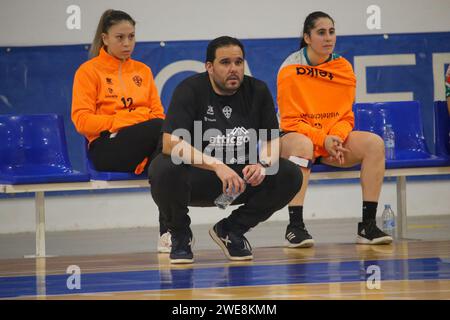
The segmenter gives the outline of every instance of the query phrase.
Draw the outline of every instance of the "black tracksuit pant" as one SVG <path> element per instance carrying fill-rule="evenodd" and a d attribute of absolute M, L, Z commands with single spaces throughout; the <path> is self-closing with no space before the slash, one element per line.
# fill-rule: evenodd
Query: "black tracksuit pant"
<path fill-rule="evenodd" d="M 106 131 L 102 132 L 101 136 L 91 143 L 88 150 L 89 156 L 96 170 L 100 171 L 121 172 L 134 172 L 136 167 L 148 156 L 147 166 L 160 151 L 158 145 L 160 137 L 163 120 L 156 118 L 133 125 L 119 130 L 116 136 L 111 137 L 110 132 Z"/>
<path fill-rule="evenodd" d="M 188 206 L 199 206 L 203 207 L 214 206 L 214 201 L 222 192 L 222 182 L 213 171 L 206 170 L 183 164 L 175 165 L 169 156 L 160 153 L 152 162 L 149 169 L 149 179 L 151 186 L 151 193 L 160 211 L 160 227 L 161 233 L 168 229 L 175 233 L 184 232 L 189 228 L 191 222 L 188 213 Z M 226 221 L 227 229 L 243 234 L 261 222 L 265 221 L 275 212 L 288 204 L 300 189 L 302 182 L 302 174 L 298 167 L 288 160 L 280 159 L 278 173 L 274 175 L 267 175 L 261 184 L 255 188 L 247 184 L 245 191 L 235 200 L 234 204 L 244 204 L 233 211 Z M 230 167 L 242 177 L 242 170 L 246 165 L 230 165 Z"/>

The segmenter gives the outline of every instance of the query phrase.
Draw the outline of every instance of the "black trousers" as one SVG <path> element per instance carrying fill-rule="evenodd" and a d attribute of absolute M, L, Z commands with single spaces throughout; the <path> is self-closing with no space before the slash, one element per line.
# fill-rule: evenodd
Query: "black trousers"
<path fill-rule="evenodd" d="M 164 233 L 164 228 L 176 233 L 182 232 L 188 228 L 191 222 L 188 213 L 188 206 L 200 206 L 205 207 L 214 206 L 214 201 L 222 192 L 222 183 L 214 172 L 183 164 L 175 165 L 169 156 L 160 153 L 153 161 L 149 169 L 149 179 L 151 186 L 151 194 L 160 211 L 160 231 Z M 302 182 L 302 173 L 296 165 L 285 159 L 280 159 L 278 173 L 274 175 L 267 175 L 261 184 L 257 187 L 247 186 L 244 192 L 237 198 L 233 204 L 244 204 L 232 212 L 226 220 L 229 229 L 243 234 L 261 222 L 266 220 L 275 212 L 288 204 L 300 189 Z M 246 165 L 231 165 L 230 167 L 242 177 L 242 170 Z"/>
<path fill-rule="evenodd" d="M 100 171 L 123 172 L 134 172 L 135 168 L 143 161 L 145 157 L 149 158 L 147 165 L 154 159 L 159 152 L 158 147 L 163 119 L 152 119 L 119 130 L 115 137 L 110 137 L 110 132 L 106 131 L 102 132 L 101 136 L 92 142 L 89 147 L 88 153 L 96 170 Z"/>

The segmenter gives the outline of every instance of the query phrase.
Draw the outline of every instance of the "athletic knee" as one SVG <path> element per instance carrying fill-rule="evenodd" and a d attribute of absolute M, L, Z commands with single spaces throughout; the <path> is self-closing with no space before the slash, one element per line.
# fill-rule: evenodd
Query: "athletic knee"
<path fill-rule="evenodd" d="M 379 136 L 375 134 L 371 133 L 368 133 L 366 150 L 367 150 L 369 154 L 382 156 L 384 157 L 385 148 L 383 139 Z"/>
<path fill-rule="evenodd" d="M 290 133 L 282 138 L 281 143 L 281 156 L 286 159 L 290 156 L 296 156 L 309 159 L 312 159 L 313 156 L 314 146 L 311 140 L 307 137 L 301 134 L 294 133 Z"/>

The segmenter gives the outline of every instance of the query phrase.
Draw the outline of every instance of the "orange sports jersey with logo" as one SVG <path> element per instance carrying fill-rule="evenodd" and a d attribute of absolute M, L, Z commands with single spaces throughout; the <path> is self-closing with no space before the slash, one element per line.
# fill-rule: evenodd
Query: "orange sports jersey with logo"
<path fill-rule="evenodd" d="M 164 110 L 159 97 L 150 68 L 143 63 L 130 59 L 123 61 L 117 59 L 110 55 L 102 48 L 99 55 L 81 65 L 77 71 L 74 78 L 72 104 L 72 120 L 78 132 L 82 134 L 91 142 L 100 136 L 101 132 L 107 130 L 112 133 L 116 132 L 122 128 L 155 118 L 165 119 Z"/>
<path fill-rule="evenodd" d="M 305 135 L 311 139 L 314 145 L 314 156 L 329 156 L 323 146 L 326 135 L 337 135 L 344 141 L 354 126 L 354 115 L 352 111 L 352 107 L 355 97 L 356 79 L 350 63 L 341 56 L 317 66 L 309 66 L 304 59 L 298 59 L 303 53 L 301 49 L 297 54 L 297 59 L 287 59 L 285 64 L 280 68 L 277 81 L 277 99 L 280 115 L 280 127 L 283 132 L 297 132 Z"/>

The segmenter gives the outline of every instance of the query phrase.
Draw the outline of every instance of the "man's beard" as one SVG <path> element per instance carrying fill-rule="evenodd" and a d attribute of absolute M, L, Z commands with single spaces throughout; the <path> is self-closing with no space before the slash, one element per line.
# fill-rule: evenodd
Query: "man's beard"
<path fill-rule="evenodd" d="M 226 87 L 225 83 L 220 83 L 213 79 L 214 82 L 217 88 L 222 92 L 230 95 L 235 93 L 238 90 L 242 83 L 242 80 L 235 80 L 238 81 L 238 85 L 232 88 Z"/>

